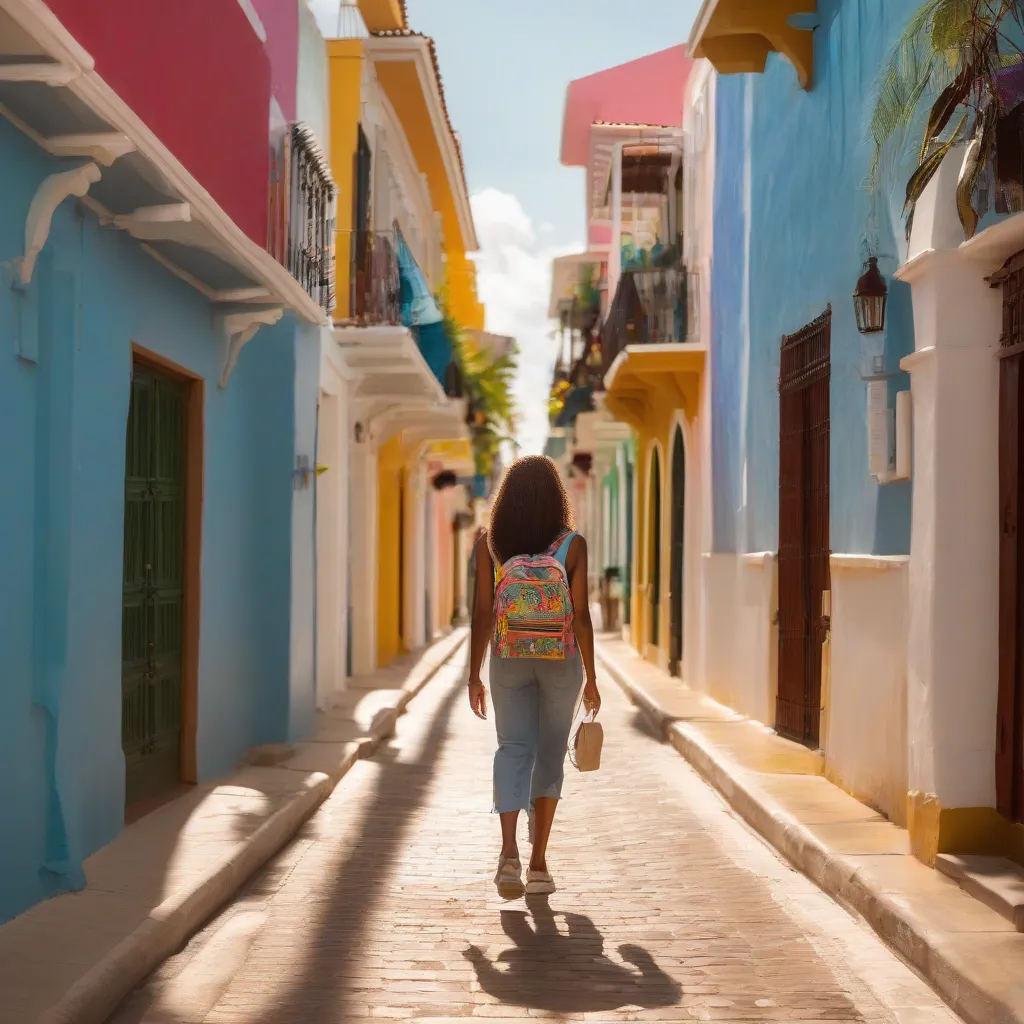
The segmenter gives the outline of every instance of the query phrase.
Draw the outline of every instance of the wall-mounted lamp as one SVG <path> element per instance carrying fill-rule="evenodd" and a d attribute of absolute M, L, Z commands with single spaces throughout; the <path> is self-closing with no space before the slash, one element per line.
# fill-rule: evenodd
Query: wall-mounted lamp
<path fill-rule="evenodd" d="M 884 331 L 887 299 L 887 286 L 883 277 L 878 268 L 878 258 L 873 256 L 868 259 L 866 271 L 859 280 L 853 296 L 856 319 L 859 332 L 863 334 L 879 333 Z"/>
<path fill-rule="evenodd" d="M 362 443 L 364 439 L 365 433 L 364 428 L 361 422 L 356 422 L 354 429 L 354 435 L 356 443 Z"/>

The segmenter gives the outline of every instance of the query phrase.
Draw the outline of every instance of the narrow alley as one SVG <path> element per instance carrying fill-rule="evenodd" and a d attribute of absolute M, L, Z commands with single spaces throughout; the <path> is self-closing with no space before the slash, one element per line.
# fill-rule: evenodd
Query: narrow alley
<path fill-rule="evenodd" d="M 551 861 L 561 892 L 503 904 L 491 883 L 498 825 L 488 813 L 493 724 L 476 722 L 465 705 L 465 647 L 410 706 L 391 745 L 354 768 L 292 842 L 218 916 L 125 1003 L 110 1024 L 270 1024 L 340 1022 L 370 1018 L 429 1021 L 476 1017 L 489 1019 L 890 1021 L 921 1024 L 958 1019 L 870 931 L 793 870 L 741 824 L 677 754 L 644 733 L 636 713 L 610 681 L 605 687 L 606 751 L 600 774 L 587 777 L 567 769 L 567 796 L 556 822 Z"/>

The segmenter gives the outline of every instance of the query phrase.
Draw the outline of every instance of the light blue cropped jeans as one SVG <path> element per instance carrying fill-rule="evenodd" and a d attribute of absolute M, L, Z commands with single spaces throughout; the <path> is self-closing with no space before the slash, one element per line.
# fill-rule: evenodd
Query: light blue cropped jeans
<path fill-rule="evenodd" d="M 530 810 L 537 798 L 560 798 L 569 737 L 583 680 L 581 659 L 578 654 L 563 661 L 532 659 L 508 659 L 491 656 L 489 669 L 492 701 L 498 742 L 493 769 L 494 813 Z"/>

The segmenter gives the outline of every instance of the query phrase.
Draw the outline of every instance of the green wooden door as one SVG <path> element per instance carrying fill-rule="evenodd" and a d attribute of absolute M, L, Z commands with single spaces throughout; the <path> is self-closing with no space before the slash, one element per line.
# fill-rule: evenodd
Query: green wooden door
<path fill-rule="evenodd" d="M 182 709 L 182 674 L 185 390 L 183 386 L 136 364 L 134 368 L 126 442 L 122 646 L 122 740 L 126 763 L 126 803 L 154 797 L 179 783 Z"/>

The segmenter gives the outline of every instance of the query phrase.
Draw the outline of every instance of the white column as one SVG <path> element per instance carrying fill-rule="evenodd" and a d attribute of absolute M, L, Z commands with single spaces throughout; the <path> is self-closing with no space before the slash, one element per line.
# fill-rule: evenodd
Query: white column
<path fill-rule="evenodd" d="M 998 452 L 999 365 L 996 356 L 1002 321 L 1001 292 L 986 285 L 984 277 L 1000 266 L 1006 253 L 987 264 L 974 264 L 958 250 L 963 238 L 956 216 L 955 190 L 960 160 L 949 158 L 920 201 L 910 253 L 916 255 L 898 274 L 912 286 L 916 351 L 902 362 L 911 375 L 913 419 L 913 500 L 909 587 L 907 731 L 912 845 L 921 857 L 935 854 L 925 841 L 940 808 L 994 806 L 996 718 L 998 679 L 999 541 Z"/>
<path fill-rule="evenodd" d="M 613 300 L 621 273 L 622 196 L 622 165 L 623 147 L 622 143 L 616 143 L 612 148 L 612 207 L 611 250 L 609 255 L 608 276 L 608 290 L 609 300 Z"/>
<path fill-rule="evenodd" d="M 353 673 L 359 676 L 376 670 L 376 633 L 378 528 L 377 505 L 378 498 L 377 455 L 372 442 L 365 441 L 352 446 L 350 483 L 351 487 L 351 517 L 349 537 L 349 558 L 351 578 L 352 611 Z"/>

